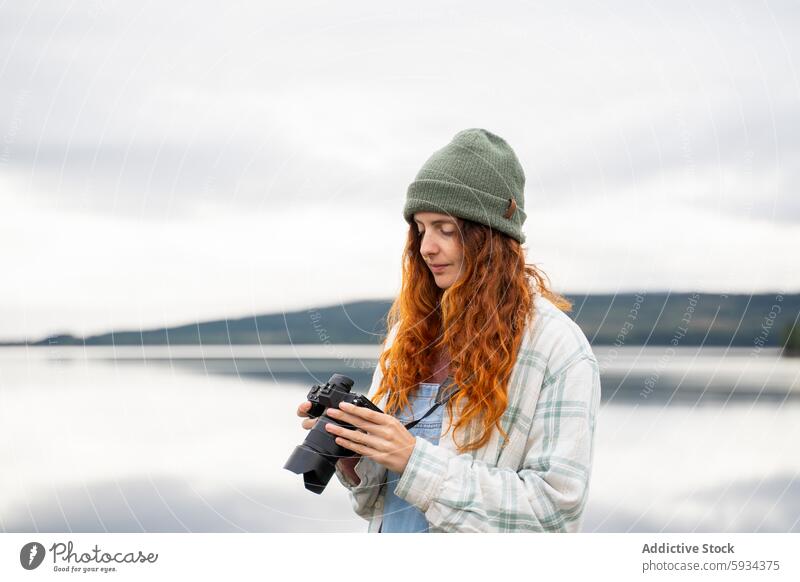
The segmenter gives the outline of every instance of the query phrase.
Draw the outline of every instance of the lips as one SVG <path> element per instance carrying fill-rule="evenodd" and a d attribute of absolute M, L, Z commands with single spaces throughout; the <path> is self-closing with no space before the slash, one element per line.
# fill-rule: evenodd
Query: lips
<path fill-rule="evenodd" d="M 429 265 L 432 271 L 436 272 L 440 272 L 450 265 L 446 264 L 442 264 L 440 265 Z"/>

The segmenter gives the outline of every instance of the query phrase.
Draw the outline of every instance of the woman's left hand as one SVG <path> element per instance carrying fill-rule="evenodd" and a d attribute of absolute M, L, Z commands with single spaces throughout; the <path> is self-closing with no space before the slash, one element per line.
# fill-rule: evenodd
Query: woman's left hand
<path fill-rule="evenodd" d="M 333 419 L 351 424 L 362 431 L 351 430 L 328 423 L 325 428 L 336 437 L 336 443 L 350 450 L 370 458 L 394 472 L 400 474 L 404 471 L 416 443 L 416 438 L 393 416 L 342 402 L 339 409 L 329 407 L 326 413 Z"/>

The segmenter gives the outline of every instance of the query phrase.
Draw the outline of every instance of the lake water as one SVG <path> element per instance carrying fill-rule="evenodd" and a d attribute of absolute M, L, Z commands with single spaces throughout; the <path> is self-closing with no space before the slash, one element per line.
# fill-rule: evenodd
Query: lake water
<path fill-rule="evenodd" d="M 322 496 L 305 491 L 301 478 L 282 468 L 290 452 L 306 436 L 294 411 L 314 382 L 325 382 L 333 371 L 354 377 L 357 391 L 366 392 L 377 352 L 376 346 L 306 346 L 174 347 L 146 348 L 0 348 L 0 532 L 90 532 L 365 531 L 367 523 L 352 512 L 347 493 L 334 477 Z M 594 348 L 602 369 L 603 400 L 598 420 L 594 469 L 583 531 L 800 531 L 800 360 L 780 358 L 774 350 L 683 348 L 671 353 L 666 347 Z"/>

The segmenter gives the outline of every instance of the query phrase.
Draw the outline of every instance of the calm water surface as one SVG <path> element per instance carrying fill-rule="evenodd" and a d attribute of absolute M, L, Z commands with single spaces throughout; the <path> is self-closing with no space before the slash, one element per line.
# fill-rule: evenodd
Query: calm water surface
<path fill-rule="evenodd" d="M 114 531 L 365 531 L 367 523 L 353 513 L 345 490 L 335 478 L 320 497 L 303 489 L 300 477 L 281 468 L 293 448 L 306 436 L 294 412 L 313 382 L 324 382 L 333 371 L 353 375 L 357 390 L 366 392 L 376 351 L 375 346 L 273 347 L 246 346 L 234 348 L 82 348 L 0 349 L 0 531 Z M 779 358 L 775 351 L 762 351 L 684 348 L 674 354 L 661 347 L 613 349 L 598 347 L 604 397 L 598 422 L 594 469 L 584 531 L 800 531 L 800 362 Z"/>

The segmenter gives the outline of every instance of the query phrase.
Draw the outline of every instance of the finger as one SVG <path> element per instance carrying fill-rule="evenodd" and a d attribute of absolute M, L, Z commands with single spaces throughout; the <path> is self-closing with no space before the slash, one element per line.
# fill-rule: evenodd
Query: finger
<path fill-rule="evenodd" d="M 383 439 L 371 435 L 360 431 L 355 431 L 331 424 L 326 424 L 326 430 L 335 436 L 344 438 L 346 440 L 367 446 L 373 449 L 380 449 L 384 443 Z"/>
<path fill-rule="evenodd" d="M 336 437 L 335 442 L 339 445 L 345 448 L 361 455 L 362 456 L 367 456 L 374 452 L 370 448 L 365 446 L 361 444 L 347 439 L 342 437 Z"/>
<path fill-rule="evenodd" d="M 301 424 L 304 429 L 309 430 L 314 427 L 314 426 L 318 420 L 317 418 L 311 419 L 313 418 L 308 418 L 303 420 Z"/>
<path fill-rule="evenodd" d="M 357 427 L 368 432 L 376 432 L 379 428 L 380 425 L 367 421 L 355 415 L 343 411 L 340 409 L 329 408 L 327 414 L 338 422 L 345 422 Z"/>
<path fill-rule="evenodd" d="M 299 405 L 296 412 L 298 417 L 308 417 L 308 412 L 311 408 L 311 404 L 308 400 Z"/>
<path fill-rule="evenodd" d="M 351 413 L 373 423 L 379 424 L 389 415 L 369 409 L 365 407 L 361 407 L 348 403 L 344 402 L 340 404 L 340 408 L 346 412 Z"/>

